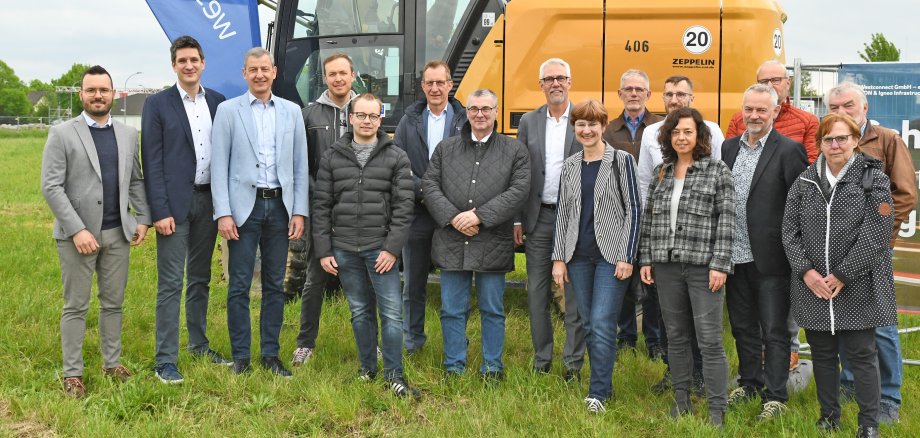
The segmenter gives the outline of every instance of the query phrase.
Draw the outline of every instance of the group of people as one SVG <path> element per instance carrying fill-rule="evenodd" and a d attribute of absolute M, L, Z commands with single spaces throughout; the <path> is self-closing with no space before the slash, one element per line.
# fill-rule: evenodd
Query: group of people
<path fill-rule="evenodd" d="M 448 379 L 465 373 L 469 340 L 466 331 L 474 280 L 482 329 L 480 374 L 490 383 L 503 379 L 505 274 L 514 270 L 514 248 L 524 244 L 534 372 L 553 372 L 553 282 L 565 292 L 564 379 L 579 380 L 586 350 L 591 362 L 586 409 L 602 413 L 614 395 L 612 376 L 618 350 L 636 345 L 636 299 L 642 295 L 643 325 L 649 355 L 669 365 L 665 378 L 651 389 L 673 392 L 672 418 L 691 413 L 691 393 L 705 391 L 711 424 L 721 427 L 727 408 L 757 397 L 763 405 L 758 420 L 770 420 L 786 411 L 786 386 L 800 325 L 811 343 L 822 429 L 837 429 L 840 421 L 839 385 L 850 389 L 859 406 L 860 436 L 878 436 L 878 423 L 898 420 L 901 372 L 891 260 L 897 229 L 916 201 L 916 181 L 906 148 L 897 133 L 868 123 L 866 95 L 852 83 L 841 83 L 824 98 L 831 113 L 821 121 L 787 103 L 790 79 L 784 65 L 772 60 L 761 65 L 724 140 L 720 128 L 693 108 L 693 82 L 686 75 L 666 78 L 662 95 L 667 116 L 654 115 L 645 108 L 651 93 L 649 77 L 637 68 L 624 72 L 618 85 L 624 112 L 612 119 L 599 101 L 571 102 L 572 73 L 567 62 L 555 57 L 540 65 L 538 80 L 547 103 L 521 117 L 517 139 L 495 132 L 498 100 L 494 92 L 480 88 L 466 97 L 466 108 L 449 95 L 453 87 L 449 65 L 432 60 L 420 72 L 425 98 L 406 108 L 393 139 L 380 129 L 383 103 L 371 93 L 356 95 L 350 88 L 355 75 L 350 57 L 337 52 L 323 61 L 326 92 L 303 108 L 270 92 L 276 71 L 269 51 L 254 47 L 243 56 L 248 92 L 231 100 L 200 84 L 205 54 L 193 37 L 176 38 L 169 50 L 178 83 L 146 100 L 140 149 L 135 130 L 112 121 L 113 86 L 110 75 L 99 65 L 85 71 L 80 92 L 84 113 L 50 130 L 42 163 L 42 190 L 52 211 L 64 285 L 61 325 L 65 393 L 84 396 L 82 345 L 93 274 L 98 275 L 103 373 L 125 381 L 132 373 L 119 362 L 122 307 L 130 246 L 142 242 L 151 224 L 157 232 L 156 376 L 164 383 L 178 383 L 179 319 L 183 280 L 189 352 L 241 374 L 251 371 L 249 293 L 257 251 L 261 254 L 260 365 L 277 376 L 292 376 L 278 355 L 288 249 L 295 240 L 305 250 L 300 331 L 291 364 L 299 367 L 314 357 L 324 288 L 331 275 L 339 278 L 351 312 L 361 380 L 376 379 L 380 354 L 385 384 L 396 396 L 419 397 L 403 374 L 403 354 L 423 349 L 428 274 L 432 264 L 440 269 L 444 370 Z M 211 260 L 217 233 L 226 241 L 229 253 L 227 311 L 231 357 L 211 348 L 206 332 Z M 728 393 L 728 366 L 722 340 L 723 301 L 726 305 L 739 359 L 739 386 Z"/>

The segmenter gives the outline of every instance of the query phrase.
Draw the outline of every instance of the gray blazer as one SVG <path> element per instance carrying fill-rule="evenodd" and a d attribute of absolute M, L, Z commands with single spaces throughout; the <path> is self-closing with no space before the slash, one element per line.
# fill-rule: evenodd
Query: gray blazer
<path fill-rule="evenodd" d="M 98 156 L 90 131 L 82 114 L 50 129 L 43 155 L 41 178 L 41 190 L 55 218 L 53 226 L 53 238 L 66 241 L 82 229 L 87 229 L 98 239 L 101 231 L 103 211 L 102 199 L 103 195 L 102 178 Z M 138 152 L 138 135 L 136 129 L 112 120 L 118 149 L 119 195 L 122 229 L 127 240 L 131 240 L 138 224 L 151 225 Z"/>
<path fill-rule="evenodd" d="M 533 232 L 538 218 L 545 181 L 545 153 L 547 106 L 544 105 L 523 115 L 519 127 L 517 139 L 526 145 L 530 154 L 531 182 L 528 197 L 515 222 L 522 223 L 525 234 Z M 569 123 L 566 128 L 564 159 L 582 150 L 582 146 L 575 138 L 573 126 Z M 569 109 L 570 118 L 573 105 L 570 102 Z"/>

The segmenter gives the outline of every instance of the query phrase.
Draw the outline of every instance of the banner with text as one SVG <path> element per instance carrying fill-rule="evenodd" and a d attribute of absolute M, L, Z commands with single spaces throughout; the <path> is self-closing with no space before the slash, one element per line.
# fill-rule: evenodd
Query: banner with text
<path fill-rule="evenodd" d="M 916 63 L 886 63 L 842 64 L 838 74 L 840 81 L 849 80 L 862 86 L 866 94 L 869 106 L 868 118 L 875 123 L 897 131 L 908 146 L 915 170 L 920 168 L 920 64 Z M 901 226 L 895 259 L 896 279 L 913 287 L 920 287 L 920 234 L 918 228 L 920 221 L 917 213 L 920 207 L 915 206 L 907 221 Z M 920 292 L 913 294 L 916 302 L 904 303 L 899 288 L 899 305 L 920 306 Z"/>
<path fill-rule="evenodd" d="M 206 66 L 202 79 L 203 84 L 224 94 L 229 98 L 243 94 L 248 88 L 242 76 L 242 57 L 247 49 L 261 46 L 257 0 L 147 0 L 148 5 L 170 41 L 182 35 L 189 35 L 198 40 L 204 50 Z"/>

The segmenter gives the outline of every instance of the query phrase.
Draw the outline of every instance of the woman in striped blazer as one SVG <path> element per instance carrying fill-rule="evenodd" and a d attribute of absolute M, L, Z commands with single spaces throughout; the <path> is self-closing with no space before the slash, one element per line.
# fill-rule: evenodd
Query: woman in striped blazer
<path fill-rule="evenodd" d="M 664 161 L 656 169 L 649 190 L 641 227 L 640 262 L 640 277 L 645 284 L 656 283 L 669 346 L 669 357 L 675 401 L 670 413 L 673 419 L 691 412 L 689 393 L 692 369 L 690 333 L 694 328 L 702 355 L 702 370 L 707 394 L 710 424 L 721 427 L 726 406 L 728 366 L 722 340 L 723 289 L 727 276 L 732 270 L 731 253 L 735 216 L 734 211 L 735 193 L 732 173 L 724 162 L 711 158 L 711 134 L 700 113 L 692 108 L 682 108 L 669 114 L 660 129 L 658 138 Z"/>
<path fill-rule="evenodd" d="M 613 396 L 612 375 L 616 354 L 616 322 L 632 273 L 638 246 L 640 219 L 640 205 L 633 158 L 629 153 L 616 150 L 601 138 L 608 122 L 608 114 L 602 104 L 594 99 L 573 106 L 570 117 L 574 126 L 576 138 L 585 148 L 565 160 L 562 168 L 553 252 L 553 278 L 560 287 L 571 282 L 585 330 L 591 369 L 589 389 L 585 402 L 589 412 L 605 412 L 604 403 Z"/>

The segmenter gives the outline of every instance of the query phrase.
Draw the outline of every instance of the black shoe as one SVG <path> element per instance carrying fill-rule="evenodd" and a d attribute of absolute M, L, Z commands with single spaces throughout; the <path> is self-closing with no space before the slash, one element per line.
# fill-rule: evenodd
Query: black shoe
<path fill-rule="evenodd" d="M 660 381 L 653 385 L 650 389 L 653 393 L 661 395 L 669 392 L 672 386 L 671 376 L 669 371 L 666 372 Z"/>
<path fill-rule="evenodd" d="M 840 427 L 841 427 L 839 418 L 824 417 L 820 419 L 816 424 L 817 429 L 821 432 L 825 432 L 830 433 L 839 431 Z"/>
<path fill-rule="evenodd" d="M 549 374 L 551 370 L 551 363 L 547 363 L 541 366 L 534 366 L 533 371 L 534 373 L 539 374 Z"/>
<path fill-rule="evenodd" d="M 232 369 L 235 374 L 239 375 L 251 372 L 252 369 L 250 363 L 250 359 L 237 359 L 233 360 Z"/>
<path fill-rule="evenodd" d="M 261 363 L 262 367 L 268 370 L 274 374 L 282 377 L 289 378 L 293 376 L 293 375 L 289 370 L 285 368 L 283 364 L 278 357 L 271 356 L 267 357 L 261 357 Z"/>
<path fill-rule="evenodd" d="M 481 378 L 487 383 L 492 384 L 497 383 L 504 380 L 504 375 L 502 371 L 487 371 L 481 374 Z"/>
<path fill-rule="evenodd" d="M 709 410 L 709 424 L 720 429 L 724 428 L 724 416 L 725 412 L 721 410 Z"/>
<path fill-rule="evenodd" d="M 193 355 L 197 358 L 207 358 L 211 363 L 221 365 L 228 366 L 232 366 L 235 361 L 228 359 L 212 349 L 210 348 L 204 351 L 194 352 L 193 351 Z"/>
<path fill-rule="evenodd" d="M 617 339 L 617 350 L 618 352 L 636 348 L 636 340 L 621 339 Z"/>
<path fill-rule="evenodd" d="M 660 345 L 654 344 L 648 347 L 648 357 L 652 360 L 661 360 L 663 361 L 667 354 L 667 353 Z"/>
<path fill-rule="evenodd" d="M 565 368 L 564 372 L 563 377 L 566 382 L 573 382 L 581 380 L 581 369 Z"/>
<path fill-rule="evenodd" d="M 690 397 L 687 391 L 683 390 L 676 390 L 674 393 L 674 402 L 669 414 L 672 419 L 676 419 L 681 416 L 689 414 L 692 410 Z"/>
<path fill-rule="evenodd" d="M 880 432 L 878 427 L 864 426 L 859 426 L 857 433 L 857 438 L 880 438 Z"/>
<path fill-rule="evenodd" d="M 365 381 L 370 381 L 375 379 L 377 375 L 377 370 L 369 370 L 364 368 L 360 368 L 358 372 L 358 380 Z"/>
<path fill-rule="evenodd" d="M 409 386 L 407 382 L 401 377 L 387 380 L 387 385 L 390 390 L 397 396 L 403 398 L 410 397 L 414 399 L 420 398 L 420 394 L 419 391 Z"/>

